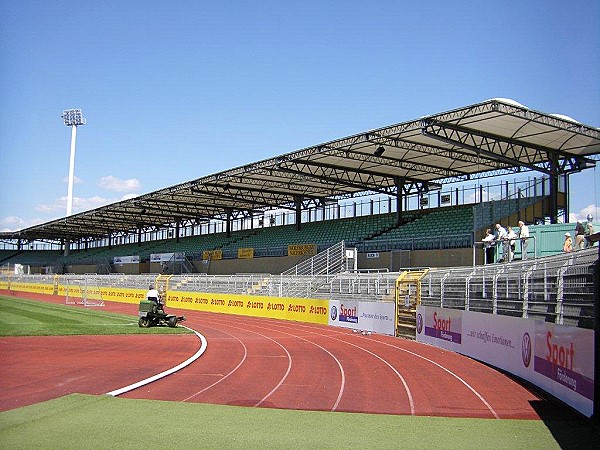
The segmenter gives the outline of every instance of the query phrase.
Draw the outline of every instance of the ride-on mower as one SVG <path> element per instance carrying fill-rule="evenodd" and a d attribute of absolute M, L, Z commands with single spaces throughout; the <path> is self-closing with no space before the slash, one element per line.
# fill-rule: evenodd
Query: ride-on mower
<path fill-rule="evenodd" d="M 139 319 L 138 323 L 140 327 L 146 328 L 152 326 L 162 326 L 166 325 L 170 327 L 176 327 L 178 323 L 186 320 L 184 316 L 178 316 L 170 314 L 166 314 L 164 310 L 164 302 L 159 297 L 158 302 L 145 299 L 140 301 L 139 306 Z"/>

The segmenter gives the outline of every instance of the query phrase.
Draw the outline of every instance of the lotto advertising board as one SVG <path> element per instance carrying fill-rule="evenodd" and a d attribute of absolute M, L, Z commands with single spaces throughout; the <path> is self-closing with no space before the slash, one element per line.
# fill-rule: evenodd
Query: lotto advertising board
<path fill-rule="evenodd" d="M 271 318 L 311 323 L 327 324 L 328 301 L 320 299 L 304 299 L 228 294 L 175 291 L 169 291 L 167 301 L 167 307 L 250 316 Z"/>
<path fill-rule="evenodd" d="M 394 335 L 394 328 L 395 304 L 390 302 L 342 302 L 334 300 L 329 300 L 329 325 L 360 330 L 370 331 L 383 334 Z"/>
<path fill-rule="evenodd" d="M 594 384 L 594 334 L 592 330 L 564 326 L 546 322 L 498 315 L 423 306 L 418 306 L 417 311 L 417 341 L 437 346 L 463 354 L 507 371 L 533 383 L 589 417 L 593 414 Z"/>

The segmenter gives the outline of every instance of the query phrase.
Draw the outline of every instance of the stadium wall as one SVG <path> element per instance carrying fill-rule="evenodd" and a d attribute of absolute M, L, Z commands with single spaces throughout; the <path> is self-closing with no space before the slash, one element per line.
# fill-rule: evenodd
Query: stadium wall
<path fill-rule="evenodd" d="M 426 250 L 400 250 L 388 252 L 380 252 L 358 253 L 358 269 L 387 269 L 392 272 L 398 272 L 404 269 L 422 267 L 440 267 L 471 266 L 473 263 L 473 254 L 472 249 L 458 248 L 452 249 Z"/>
<path fill-rule="evenodd" d="M 240 273 L 262 273 L 279 274 L 292 267 L 311 257 L 310 255 L 305 255 L 301 256 L 265 257 L 258 258 L 240 259 L 231 259 L 211 260 L 207 265 L 200 261 L 192 261 L 192 263 L 199 273 L 207 273 L 211 275 L 230 275 Z"/>
<path fill-rule="evenodd" d="M 595 381 L 594 366 L 595 338 L 593 330 L 565 326 L 543 321 L 475 312 L 419 305 L 417 309 L 417 341 L 450 350 L 484 362 L 511 373 L 538 386 L 586 416 L 591 417 L 594 412 L 594 385 Z"/>
<path fill-rule="evenodd" d="M 394 272 L 413 267 L 438 267 L 471 266 L 473 262 L 473 250 L 469 248 L 457 248 L 453 249 L 431 250 L 422 250 L 362 253 L 358 253 L 358 269 L 385 269 Z M 226 259 L 206 261 L 191 261 L 197 273 L 206 273 L 210 275 L 230 275 L 242 273 L 262 273 L 279 274 L 312 257 L 309 255 L 301 256 L 267 257 L 244 259 Z M 161 273 L 161 264 L 141 263 L 114 266 L 114 273 L 122 273 L 130 275 L 135 275 L 145 273 Z M 81 274 L 97 273 L 97 265 L 68 265 L 66 273 Z M 482 252 L 480 251 L 476 254 L 478 263 L 483 263 Z"/>

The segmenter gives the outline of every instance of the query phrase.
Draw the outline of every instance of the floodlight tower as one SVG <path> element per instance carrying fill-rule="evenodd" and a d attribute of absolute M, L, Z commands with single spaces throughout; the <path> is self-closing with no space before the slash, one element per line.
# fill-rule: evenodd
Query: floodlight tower
<path fill-rule="evenodd" d="M 73 191 L 74 175 L 74 168 L 75 156 L 76 142 L 77 126 L 86 124 L 86 119 L 83 118 L 81 109 L 71 109 L 69 110 L 64 110 L 62 116 L 65 125 L 72 127 L 71 137 L 70 158 L 68 186 L 67 211 L 67 217 L 72 214 Z"/>

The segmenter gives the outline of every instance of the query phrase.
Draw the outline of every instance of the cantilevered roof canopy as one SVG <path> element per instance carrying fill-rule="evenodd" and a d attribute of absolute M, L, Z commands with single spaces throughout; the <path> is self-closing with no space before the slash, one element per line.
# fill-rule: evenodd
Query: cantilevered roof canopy
<path fill-rule="evenodd" d="M 11 233 L 2 233 L 0 237 L 5 239 L 78 241 L 171 226 L 239 216 L 262 210 L 324 204 L 326 200 L 343 198 L 366 192 L 402 195 L 452 182 L 525 170 L 536 170 L 556 179 L 557 175 L 576 172 L 593 166 L 595 162 L 590 156 L 600 154 L 600 129 L 582 124 L 568 117 L 538 112 L 507 99 L 492 99 L 480 103 L 402 123 L 371 130 L 193 180 L 130 199 Z"/>

